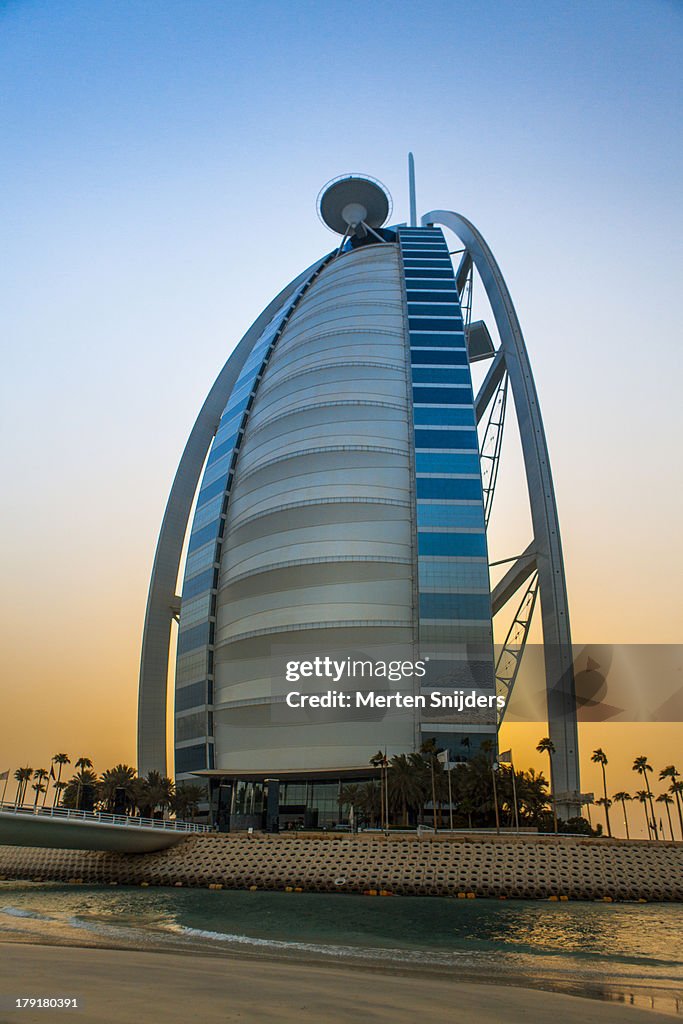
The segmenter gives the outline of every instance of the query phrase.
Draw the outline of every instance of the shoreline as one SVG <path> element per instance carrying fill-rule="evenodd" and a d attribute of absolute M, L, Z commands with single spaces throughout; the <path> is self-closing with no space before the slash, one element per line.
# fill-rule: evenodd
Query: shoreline
<path fill-rule="evenodd" d="M 630 1007 L 631 1021 L 635 1024 L 634 1011 L 642 1011 L 648 1021 L 679 1019 L 683 1013 L 683 993 L 639 978 L 631 982 L 572 980 L 570 976 L 552 978 L 542 974 L 533 976 L 498 965 L 493 975 L 470 965 L 460 967 L 432 962 L 413 963 L 408 959 L 374 959 L 358 951 L 356 955 L 345 947 L 343 956 L 297 948 L 294 944 L 289 948 L 220 942 L 184 935 L 151 933 L 137 939 L 123 935 L 105 934 L 73 925 L 46 934 L 44 921 L 19 918 L 7 929 L 0 931 L 0 980 L 8 951 L 23 949 L 29 952 L 16 955 L 27 963 L 43 961 L 40 950 L 63 950 L 65 962 L 74 963 L 90 950 L 112 955 L 114 962 L 121 955 L 136 961 L 140 955 L 165 958 L 172 979 L 176 970 L 170 966 L 177 960 L 216 964 L 228 962 L 242 974 L 251 970 L 261 975 L 271 972 L 293 972 L 302 982 L 310 970 L 326 977 L 329 972 L 344 972 L 349 990 L 356 991 L 358 978 L 383 979 L 390 990 L 397 979 L 412 980 L 416 990 L 424 990 L 426 998 L 434 985 L 448 985 L 455 993 L 463 987 L 476 990 L 485 1003 L 509 996 L 513 1003 L 524 1003 L 520 1010 L 526 1018 L 529 999 L 546 998 L 545 1021 L 552 1015 L 558 1024 L 566 1018 L 556 1015 L 555 1000 L 581 1000 L 586 1014 L 590 1005 L 591 1020 L 608 1020 L 597 1007 Z M 133 975 L 139 979 L 144 973 L 139 963 Z M 399 1016 L 392 1016 L 391 1021 L 404 1020 Z M 97 1024 L 105 1018 L 92 1017 Z M 490 1024 L 498 1024 L 498 1018 L 493 1017 Z"/>
<path fill-rule="evenodd" d="M 67 990 L 84 1002 L 77 1018 L 83 1024 L 105 1024 L 129 1021 L 133 1012 L 140 1021 L 140 1002 L 154 1007 L 154 1015 L 146 1019 L 174 1024 L 187 1021 L 188 1001 L 197 1018 L 211 1022 L 238 1020 L 284 1024 L 357 1021 L 360 1012 L 366 1020 L 397 1024 L 414 1022 L 418 1014 L 424 1019 L 444 1019 L 453 1024 L 477 1019 L 478 1024 L 500 1024 L 500 1020 L 523 1020 L 531 1024 L 569 1024 L 579 1018 L 609 1024 L 622 1020 L 623 1007 L 628 1005 L 631 1024 L 654 1024 L 677 1019 L 674 1002 L 644 990 L 628 993 L 604 986 L 601 994 L 540 987 L 527 978 L 477 976 L 463 972 L 454 977 L 441 969 L 384 963 L 367 963 L 223 949 L 209 950 L 187 944 L 183 950 L 146 946 L 9 939 L 0 933 L 0 991 L 6 1003 L 15 991 L 30 996 L 33 983 L 14 979 L 39 976 L 41 993 L 67 995 Z M 24 1015 L 28 1020 L 50 1020 L 44 1010 Z M 239 990 L 234 989 L 230 978 L 239 977 Z M 430 1017 L 423 1017 L 427 1005 Z"/>

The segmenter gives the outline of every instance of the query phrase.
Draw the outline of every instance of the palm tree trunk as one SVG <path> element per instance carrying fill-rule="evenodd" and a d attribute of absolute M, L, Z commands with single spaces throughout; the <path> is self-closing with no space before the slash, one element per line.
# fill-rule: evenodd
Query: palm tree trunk
<path fill-rule="evenodd" d="M 655 837 L 656 840 L 659 840 L 659 836 L 657 827 L 656 816 L 653 804 L 652 793 L 649 785 L 649 781 L 645 772 L 645 776 L 646 788 L 647 789 L 650 808 L 652 814 L 652 818 Z"/>
<path fill-rule="evenodd" d="M 681 833 L 681 837 L 683 841 L 683 813 L 681 808 L 681 804 L 680 795 L 678 791 L 674 791 L 674 795 L 676 799 L 679 822 Z"/>
<path fill-rule="evenodd" d="M 604 760 L 601 765 L 602 769 L 605 804 L 605 812 L 608 835 L 611 839 L 612 835 L 609 814 L 609 810 L 606 780 L 606 772 Z"/>
<path fill-rule="evenodd" d="M 60 790 L 58 784 L 54 789 L 53 807 L 56 807 L 59 794 Z M 56 782 L 60 784 L 61 780 L 62 765 L 61 762 L 58 765 L 58 776 Z"/>
<path fill-rule="evenodd" d="M 630 839 L 629 828 L 627 814 L 625 801 L 622 800 L 623 811 L 624 815 L 624 820 L 626 831 L 626 835 L 627 839 Z"/>
<path fill-rule="evenodd" d="M 672 842 L 674 841 L 674 837 L 671 816 L 670 811 L 668 803 L 665 803 L 666 810 L 669 827 Z"/>

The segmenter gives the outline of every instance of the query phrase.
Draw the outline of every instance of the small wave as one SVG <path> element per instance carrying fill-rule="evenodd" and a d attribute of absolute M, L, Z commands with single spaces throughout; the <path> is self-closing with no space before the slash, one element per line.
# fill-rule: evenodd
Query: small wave
<path fill-rule="evenodd" d="M 12 906 L 5 906 L 0 908 L 0 913 L 13 917 L 34 919 L 39 920 L 54 920 L 49 915 L 45 915 L 38 912 L 24 909 Z"/>
<path fill-rule="evenodd" d="M 410 950 L 395 948 L 355 946 L 304 942 L 295 940 L 283 940 L 256 937 L 240 934 L 218 932 L 174 924 L 167 926 L 164 930 L 176 935 L 222 942 L 237 945 L 312 953 L 325 956 L 397 961 L 409 963 L 451 965 L 457 963 L 461 966 L 466 965 L 474 967 L 481 963 L 481 957 L 476 958 L 455 952 L 445 952 Z"/>

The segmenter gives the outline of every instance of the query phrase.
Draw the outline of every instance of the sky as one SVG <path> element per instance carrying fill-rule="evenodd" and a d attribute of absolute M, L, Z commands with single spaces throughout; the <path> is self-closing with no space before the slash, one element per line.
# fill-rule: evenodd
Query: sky
<path fill-rule="evenodd" d="M 407 219 L 407 151 L 416 154 L 418 210 L 455 209 L 476 223 L 494 250 L 520 315 L 541 399 L 560 509 L 574 637 L 580 643 L 680 643 L 681 635 L 680 325 L 675 303 L 680 281 L 681 75 L 683 8 L 673 2 L 381 2 L 281 0 L 249 2 L 0 1 L 0 111 L 3 140 L 0 199 L 5 257 L 0 271 L 2 459 L 0 645 L 0 769 L 47 762 L 57 750 L 90 755 L 100 770 L 117 761 L 134 762 L 137 673 L 146 594 L 158 528 L 180 453 L 205 394 L 241 334 L 282 286 L 335 243 L 314 212 L 318 189 L 338 173 L 367 172 L 381 179 L 394 196 L 394 221 Z M 629 767 L 636 753 L 670 764 L 680 754 L 681 726 L 584 729 L 585 764 L 593 744 L 610 748 L 617 787 L 635 789 Z M 497 497 L 491 552 L 503 558 L 526 547 L 529 526 L 518 497 L 520 464 L 512 428 Z M 517 764 L 537 764 L 537 728 L 516 727 Z M 584 789 L 599 785 L 594 769 L 585 765 Z"/>

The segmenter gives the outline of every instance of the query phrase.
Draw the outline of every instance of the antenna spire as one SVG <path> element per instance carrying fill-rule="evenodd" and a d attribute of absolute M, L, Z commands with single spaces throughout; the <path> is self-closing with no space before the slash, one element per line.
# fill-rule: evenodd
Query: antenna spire
<path fill-rule="evenodd" d="M 410 227 L 417 227 L 416 197 L 415 178 L 415 166 L 413 153 L 409 151 L 408 157 L 409 183 L 410 215 Z"/>

